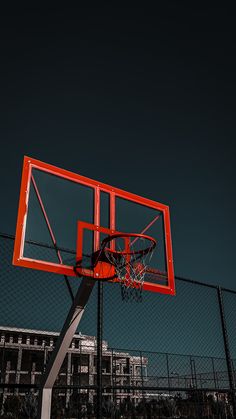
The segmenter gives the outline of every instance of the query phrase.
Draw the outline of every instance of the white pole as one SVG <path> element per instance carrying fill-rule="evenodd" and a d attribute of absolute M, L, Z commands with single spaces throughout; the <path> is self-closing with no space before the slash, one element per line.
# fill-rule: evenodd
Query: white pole
<path fill-rule="evenodd" d="M 87 303 L 96 281 L 89 278 L 83 278 L 66 319 L 59 337 L 57 341 L 56 346 L 50 358 L 43 376 L 41 386 L 39 397 L 39 405 L 38 418 L 43 419 L 50 419 L 51 414 L 52 389 L 59 372 L 62 364 L 69 348 L 74 335 L 77 329 L 85 309 Z"/>

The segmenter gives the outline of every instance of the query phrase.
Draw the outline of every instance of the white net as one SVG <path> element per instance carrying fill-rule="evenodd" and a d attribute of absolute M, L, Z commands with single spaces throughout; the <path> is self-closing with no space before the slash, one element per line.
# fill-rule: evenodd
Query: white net
<path fill-rule="evenodd" d="M 120 282 L 122 299 L 129 301 L 142 301 L 142 293 L 145 276 L 151 260 L 156 243 L 152 239 L 147 236 L 143 237 L 144 236 L 137 237 L 137 235 L 131 235 L 128 237 L 121 237 L 111 238 L 110 243 L 110 247 L 105 247 L 104 252 L 108 260 L 115 268 L 118 281 Z"/>

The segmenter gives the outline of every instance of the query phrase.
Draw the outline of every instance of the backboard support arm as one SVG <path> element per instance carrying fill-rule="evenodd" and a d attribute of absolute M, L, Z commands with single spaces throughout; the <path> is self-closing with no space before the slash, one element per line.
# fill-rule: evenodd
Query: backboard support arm
<path fill-rule="evenodd" d="M 42 379 L 39 397 L 39 402 L 38 419 L 50 419 L 51 415 L 52 389 L 68 350 L 74 335 L 77 329 L 94 286 L 96 282 L 93 279 L 83 278 L 67 316 L 54 350 L 51 355 Z"/>

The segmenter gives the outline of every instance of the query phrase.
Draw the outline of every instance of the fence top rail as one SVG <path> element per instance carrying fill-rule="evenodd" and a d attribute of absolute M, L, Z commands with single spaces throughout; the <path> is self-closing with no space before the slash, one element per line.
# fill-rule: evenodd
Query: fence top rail
<path fill-rule="evenodd" d="M 220 285 L 209 283 L 205 283 L 201 281 L 183 277 L 178 275 L 175 275 L 175 280 L 202 286 L 214 289 L 216 290 L 220 288 L 222 291 L 227 292 L 234 294 L 236 294 L 236 290 L 231 289 L 219 286 Z M 54 249 L 54 247 L 55 246 L 44 243 L 28 240 L 27 243 L 37 246 L 45 248 L 49 248 Z M 2 238 L 14 240 L 16 236 L 6 233 L 0 232 L 0 237 Z M 61 247 L 57 249 L 59 250 L 70 254 L 75 254 L 75 251 L 67 248 L 61 248 Z"/>
<path fill-rule="evenodd" d="M 196 358 L 212 360 L 220 360 L 225 361 L 225 358 L 223 357 L 203 356 L 202 355 L 188 354 L 175 353 L 167 352 L 154 351 L 142 350 L 128 348 L 108 347 L 108 351 L 109 351 L 115 355 L 117 350 L 118 354 L 123 353 L 129 353 L 131 356 L 133 351 L 134 352 L 134 356 L 142 356 L 142 357 L 146 354 L 151 354 L 167 356 L 174 356 L 192 358 Z M 234 361 L 234 359 L 231 360 Z"/>

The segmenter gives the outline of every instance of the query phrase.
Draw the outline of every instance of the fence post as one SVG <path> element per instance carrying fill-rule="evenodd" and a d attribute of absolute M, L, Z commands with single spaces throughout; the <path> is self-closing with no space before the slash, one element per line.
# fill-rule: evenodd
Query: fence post
<path fill-rule="evenodd" d="M 212 364 L 213 375 L 215 388 L 216 389 L 218 388 L 218 384 L 216 378 L 215 366 L 214 362 L 214 358 L 211 358 Z"/>
<path fill-rule="evenodd" d="M 168 383 L 169 391 L 170 393 L 171 382 L 170 384 L 170 379 L 169 364 L 169 360 L 168 353 L 166 353 L 166 361 L 167 371 L 167 375 Z"/>
<path fill-rule="evenodd" d="M 97 419 L 102 419 L 102 338 L 103 316 L 103 285 L 101 281 L 98 281 L 97 284 L 98 289 L 97 290 Z"/>
<path fill-rule="evenodd" d="M 193 388 L 197 388 L 197 383 L 198 385 L 197 381 L 196 370 L 195 360 L 191 355 L 190 357 L 190 364 L 191 372 L 192 386 Z"/>
<path fill-rule="evenodd" d="M 235 392 L 234 381 L 232 365 L 230 350 L 229 346 L 227 329 L 225 316 L 223 299 L 222 290 L 220 286 L 217 287 L 217 288 L 220 313 L 222 329 L 224 345 L 226 359 L 228 375 L 230 388 L 231 395 L 232 397 L 233 415 L 236 419 L 236 403 Z"/>
<path fill-rule="evenodd" d="M 4 368 L 5 360 L 5 350 L 6 342 L 6 338 L 4 335 L 4 344 L 2 354 L 1 372 L 1 380 L 0 382 L 3 383 L 5 382 L 5 372 Z"/>
<path fill-rule="evenodd" d="M 143 360 L 142 351 L 140 351 L 140 361 L 141 377 L 142 393 L 142 398 L 144 398 L 144 387 L 143 372 Z"/>

